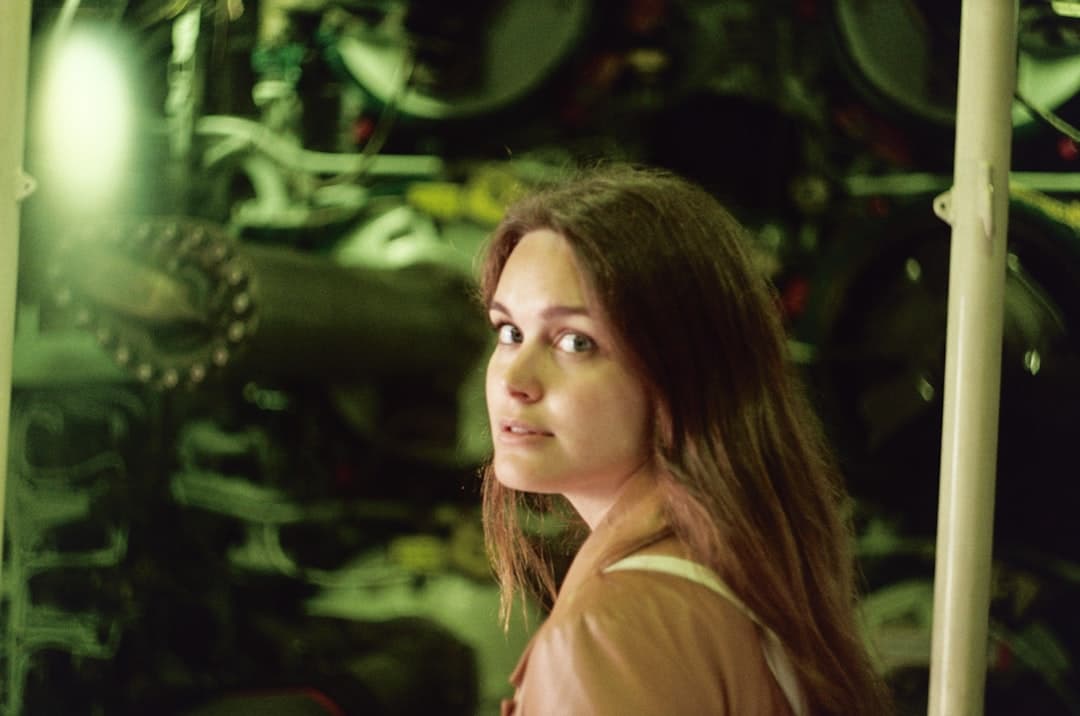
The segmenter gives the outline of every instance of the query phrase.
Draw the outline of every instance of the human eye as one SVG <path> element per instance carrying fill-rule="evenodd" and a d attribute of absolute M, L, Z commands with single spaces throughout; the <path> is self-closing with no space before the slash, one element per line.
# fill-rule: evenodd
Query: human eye
<path fill-rule="evenodd" d="M 500 344 L 513 344 L 522 342 L 522 335 L 520 331 L 514 324 L 503 322 L 493 326 L 497 336 L 497 342 Z"/>
<path fill-rule="evenodd" d="M 581 333 L 567 332 L 558 337 L 557 344 L 559 349 L 568 353 L 583 353 L 591 351 L 595 348 L 595 342 L 589 337 Z"/>

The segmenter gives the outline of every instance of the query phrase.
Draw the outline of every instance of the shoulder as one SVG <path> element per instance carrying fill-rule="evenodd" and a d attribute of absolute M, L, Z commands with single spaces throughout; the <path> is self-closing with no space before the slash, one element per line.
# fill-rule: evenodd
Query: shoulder
<path fill-rule="evenodd" d="M 669 632 L 677 632 L 681 628 L 699 635 L 702 624 L 709 624 L 710 639 L 704 640 L 708 646 L 718 649 L 727 637 L 752 644 L 758 631 L 752 621 L 732 602 L 703 585 L 677 575 L 648 570 L 628 569 L 628 570 L 598 573 L 588 580 L 572 595 L 568 595 L 563 616 L 568 622 L 601 621 L 609 624 L 632 620 L 639 626 L 659 625 Z M 694 639 L 697 648 L 707 648 L 700 639 Z"/>
<path fill-rule="evenodd" d="M 577 640 L 591 641 L 599 636 L 614 649 L 645 647 L 657 655 L 690 662 L 693 666 L 682 673 L 685 679 L 697 678 L 696 670 L 734 679 L 746 677 L 746 664 L 761 653 L 758 628 L 735 604 L 702 585 L 676 575 L 642 570 L 627 570 L 596 575 L 585 582 L 569 601 L 564 614 L 553 614 L 552 631 L 560 632 L 570 642 Z"/>
<path fill-rule="evenodd" d="M 547 623 L 538 632 L 529 653 L 521 695 L 525 700 L 558 699 L 548 703 L 578 703 L 575 713 L 612 714 L 616 713 L 755 714 L 783 713 L 772 708 L 774 686 L 763 656 L 757 628 L 737 607 L 708 588 L 675 575 L 629 570 L 598 574 L 584 581 L 565 602 L 557 604 Z"/>

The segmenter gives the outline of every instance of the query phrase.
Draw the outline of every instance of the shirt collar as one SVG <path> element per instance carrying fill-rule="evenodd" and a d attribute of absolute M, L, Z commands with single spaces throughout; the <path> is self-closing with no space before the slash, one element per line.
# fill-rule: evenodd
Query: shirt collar
<path fill-rule="evenodd" d="M 635 475 L 627 480 L 614 503 L 579 549 L 561 584 L 552 614 L 564 608 L 572 601 L 575 591 L 584 582 L 618 560 L 641 549 L 665 539 L 671 535 L 671 529 L 664 514 L 663 499 L 656 477 L 648 473 Z M 510 678 L 512 684 L 520 687 L 536 635 L 524 649 Z"/>
<path fill-rule="evenodd" d="M 630 477 L 623 486 L 615 502 L 580 547 L 559 588 L 559 601 L 566 602 L 583 582 L 616 561 L 671 534 L 663 507 L 663 499 L 656 477 L 646 471 Z"/>

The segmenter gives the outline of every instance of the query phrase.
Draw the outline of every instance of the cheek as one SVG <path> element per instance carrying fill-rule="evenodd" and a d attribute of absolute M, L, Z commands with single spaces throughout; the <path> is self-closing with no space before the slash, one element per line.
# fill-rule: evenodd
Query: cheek
<path fill-rule="evenodd" d="M 487 362 L 485 377 L 485 398 L 489 413 L 492 407 L 493 399 L 499 387 L 500 382 L 498 378 L 499 373 L 497 365 L 497 355 L 493 351 Z"/>
<path fill-rule="evenodd" d="M 595 392 L 590 395 L 583 395 L 577 406 L 577 413 L 584 418 L 588 439 L 609 443 L 620 452 L 641 453 L 651 448 L 652 426 L 648 401 L 640 385 L 635 381 L 625 378 L 611 383 L 604 390 Z"/>
<path fill-rule="evenodd" d="M 623 417 L 627 438 L 627 449 L 637 448 L 639 452 L 651 451 L 652 424 L 645 399 L 636 397 L 631 400 L 623 400 L 620 405 L 620 413 Z"/>

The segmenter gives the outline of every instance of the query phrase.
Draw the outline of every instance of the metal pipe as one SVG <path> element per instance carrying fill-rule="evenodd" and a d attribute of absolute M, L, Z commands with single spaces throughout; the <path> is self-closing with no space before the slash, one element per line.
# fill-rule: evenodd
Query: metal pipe
<path fill-rule="evenodd" d="M 939 503 L 935 575 L 934 610 L 928 712 L 930 716 L 982 715 L 988 650 L 989 602 L 1000 386 L 1011 139 L 1011 107 L 1015 86 L 1017 38 L 1017 0 L 966 0 L 962 3 L 954 183 L 951 195 L 936 200 L 934 209 L 952 223 Z"/>
<path fill-rule="evenodd" d="M 204 220 L 142 217 L 89 223 L 58 237 L 49 265 L 48 291 L 56 307 L 66 309 L 73 321 L 91 333 L 110 356 L 142 382 L 160 388 L 195 388 L 225 369 L 234 375 L 314 380 L 333 383 L 422 377 L 431 385 L 456 388 L 481 355 L 490 337 L 475 307 L 467 276 L 455 267 L 422 261 L 422 254 L 412 266 L 392 268 L 368 264 L 346 265 L 298 250 L 236 241 L 219 225 Z M 427 256 L 440 256 L 433 248 Z"/>
<path fill-rule="evenodd" d="M 2 584 L 2 539 L 4 523 L 9 424 L 12 377 L 19 229 L 19 203 L 25 192 L 26 183 L 22 170 L 27 92 L 27 72 L 29 60 L 31 0 L 8 0 L 0 3 L 0 28 L 4 28 L 5 41 L 0 42 L 0 584 Z"/>

